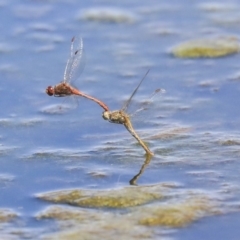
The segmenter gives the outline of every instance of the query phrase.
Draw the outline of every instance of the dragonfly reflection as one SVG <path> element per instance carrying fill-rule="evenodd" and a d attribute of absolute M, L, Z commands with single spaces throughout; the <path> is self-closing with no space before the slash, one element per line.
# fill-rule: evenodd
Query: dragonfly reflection
<path fill-rule="evenodd" d="M 148 154 L 146 154 L 146 157 L 145 161 L 142 166 L 139 172 L 129 181 L 130 185 L 137 185 L 136 181 L 138 180 L 138 179 L 143 173 L 145 169 L 150 162 L 152 157 L 152 155 Z"/>

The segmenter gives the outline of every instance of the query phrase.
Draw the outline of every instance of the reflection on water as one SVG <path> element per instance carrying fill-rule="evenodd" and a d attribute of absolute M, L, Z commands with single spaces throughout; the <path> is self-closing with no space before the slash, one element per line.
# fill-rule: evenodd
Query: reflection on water
<path fill-rule="evenodd" d="M 150 163 L 152 156 L 151 154 L 146 154 L 146 158 L 143 164 L 142 165 L 142 166 L 139 172 L 129 181 L 130 185 L 137 185 L 137 181 L 138 179 L 143 173 L 148 164 Z"/>

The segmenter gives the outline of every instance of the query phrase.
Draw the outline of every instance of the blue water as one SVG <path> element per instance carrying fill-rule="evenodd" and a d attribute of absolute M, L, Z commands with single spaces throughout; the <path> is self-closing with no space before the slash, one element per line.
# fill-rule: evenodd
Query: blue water
<path fill-rule="evenodd" d="M 175 182 L 189 189 L 222 190 L 225 184 L 233 187 L 239 183 L 239 145 L 225 146 L 219 143 L 229 139 L 238 141 L 240 115 L 238 110 L 239 84 L 239 54 L 216 59 L 176 59 L 170 53 L 171 48 L 184 40 L 222 35 L 238 36 L 238 27 L 217 25 L 211 19 L 214 13 L 201 10 L 199 4 L 186 1 L 171 1 L 170 5 L 162 1 L 116 1 L 112 3 L 108 1 L 90 1 L 84 2 L 74 1 L 0 1 L 1 34 L 0 39 L 0 107 L 1 111 L 0 124 L 0 176 L 6 174 L 14 177 L 0 185 L 0 208 L 9 208 L 21 214 L 21 219 L 28 228 L 48 229 L 48 223 L 34 220 L 35 214 L 49 204 L 36 199 L 34 194 L 59 189 L 82 188 L 102 189 L 128 185 L 131 178 L 138 173 L 145 159 L 143 151 L 122 125 L 110 124 L 102 119 L 102 110 L 94 103 L 85 99 L 66 99 L 50 97 L 45 94 L 46 87 L 61 82 L 69 53 L 71 37 L 80 35 L 83 39 L 86 58 L 86 65 L 80 79 L 74 83 L 80 89 L 103 100 L 112 109 L 120 109 L 149 68 L 150 71 L 134 100 L 136 107 L 156 88 L 164 88 L 167 92 L 157 96 L 147 113 L 133 119 L 134 126 L 146 139 L 157 133 L 167 133 L 169 129 L 188 128 L 192 130 L 175 137 L 167 139 L 159 137 L 150 141 L 150 147 L 157 153 L 138 180 L 138 185 L 145 185 L 166 182 Z M 212 232 L 224 226 L 225 238 L 237 239 L 238 212 L 221 216 L 207 217 L 185 228 L 179 229 L 169 236 L 178 239 L 200 239 L 200 234 L 205 239 L 212 239 Z M 101 7 L 118 8 L 130 22 L 114 22 L 90 21 L 82 19 L 83 13 Z M 107 175 L 103 178 L 95 178 L 90 173 L 102 171 Z M 232 200 L 239 201 L 240 193 L 232 191 Z M 66 105 L 72 107 L 63 112 L 60 107 Z M 237 10 L 240 7 L 237 1 L 231 1 Z M 204 171 L 213 171 L 215 175 L 205 174 Z M 231 204 L 228 199 L 222 203 Z M 55 113 L 48 109 L 53 106 Z M 222 234 L 217 239 L 224 239 Z"/>

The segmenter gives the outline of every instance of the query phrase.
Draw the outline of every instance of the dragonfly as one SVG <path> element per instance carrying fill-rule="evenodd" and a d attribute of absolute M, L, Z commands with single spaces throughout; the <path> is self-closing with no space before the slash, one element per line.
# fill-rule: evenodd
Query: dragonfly
<path fill-rule="evenodd" d="M 109 122 L 118 124 L 122 124 L 139 143 L 143 148 L 145 150 L 146 154 L 153 156 L 154 154 L 148 147 L 141 139 L 136 132 L 133 127 L 130 119 L 130 115 L 127 112 L 127 110 L 134 95 L 135 95 L 143 81 L 149 72 L 151 70 L 148 70 L 136 88 L 133 92 L 130 97 L 123 106 L 120 110 L 110 111 L 108 110 L 103 112 L 102 116 L 104 120 L 108 120 Z M 162 92 L 166 91 L 163 89 L 159 89 L 161 88 L 155 90 L 151 97 L 152 98 L 158 93 L 162 91 Z M 144 108 L 143 108 L 139 110 L 144 110 Z"/>
<path fill-rule="evenodd" d="M 89 99 L 93 101 L 99 105 L 105 110 L 103 111 L 109 111 L 109 109 L 107 105 L 103 102 L 98 99 L 87 94 L 71 86 L 71 83 L 78 79 L 81 74 L 83 67 L 82 69 L 81 61 L 83 54 L 83 42 L 82 38 L 76 39 L 74 36 L 71 41 L 70 54 L 70 56 L 67 62 L 64 73 L 63 81 L 58 84 L 54 86 L 49 86 L 46 88 L 46 92 L 49 96 L 62 97 L 73 95 L 75 95 L 83 97 Z"/>

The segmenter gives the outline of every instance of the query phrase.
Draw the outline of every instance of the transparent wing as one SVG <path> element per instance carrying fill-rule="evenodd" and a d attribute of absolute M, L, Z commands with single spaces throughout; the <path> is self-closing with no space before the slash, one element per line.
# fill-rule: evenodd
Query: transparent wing
<path fill-rule="evenodd" d="M 139 113 L 140 112 L 144 110 L 147 110 L 148 109 L 148 105 L 149 105 L 153 102 L 153 98 L 158 94 L 160 93 L 164 93 L 166 92 L 165 89 L 159 89 L 161 88 L 157 89 L 156 89 L 147 100 L 142 103 L 140 108 L 135 111 L 135 112 L 130 115 L 132 117 Z"/>
<path fill-rule="evenodd" d="M 77 38 L 73 37 L 71 41 L 70 56 L 68 60 L 67 61 L 66 67 L 64 73 L 64 82 L 71 83 L 78 79 L 80 76 L 84 68 L 85 64 L 84 52 L 83 47 L 83 42 L 82 38 Z"/>
<path fill-rule="evenodd" d="M 123 111 L 126 111 L 133 97 L 139 88 L 143 81 L 149 72 L 151 70 L 149 69 L 141 80 L 137 87 L 136 88 L 133 92 L 129 99 L 128 99 L 122 108 Z"/>

